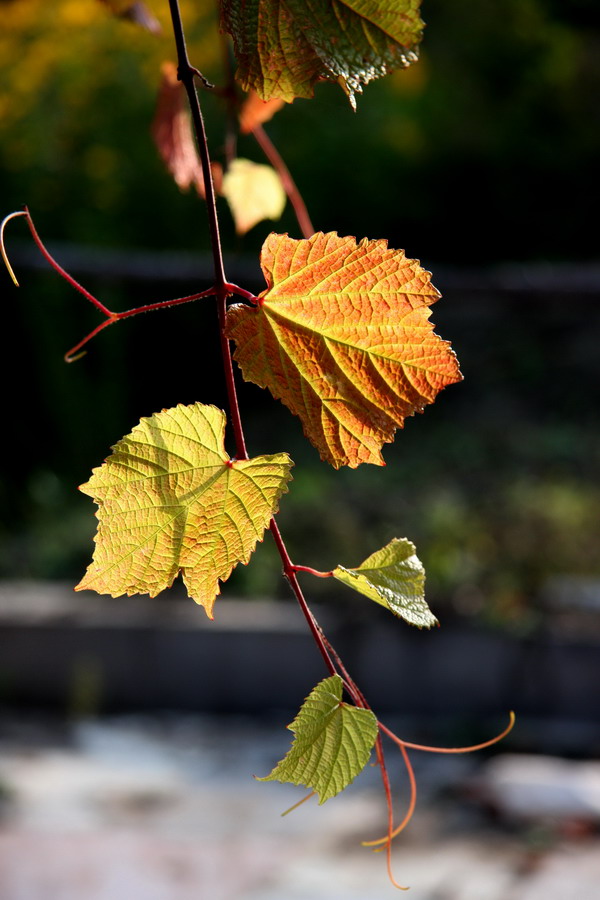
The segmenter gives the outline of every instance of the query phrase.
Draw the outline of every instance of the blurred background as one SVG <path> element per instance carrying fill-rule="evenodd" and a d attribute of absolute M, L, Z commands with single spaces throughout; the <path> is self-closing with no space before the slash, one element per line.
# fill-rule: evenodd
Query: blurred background
<path fill-rule="evenodd" d="M 294 560 L 321 568 L 356 564 L 395 535 L 413 540 L 427 571 L 428 600 L 443 626 L 435 635 L 415 632 L 317 578 L 305 584 L 348 663 L 373 703 L 397 718 L 408 738 L 470 743 L 500 729 L 507 709 L 516 708 L 521 723 L 503 749 L 558 754 L 576 764 L 600 754 L 600 422 L 597 174 L 600 151 L 600 17 L 596 0 L 500 0 L 492 6 L 430 0 L 422 7 L 427 26 L 419 64 L 367 86 L 354 115 L 339 87 L 325 85 L 279 112 L 265 127 L 291 170 L 317 229 L 381 239 L 421 260 L 443 295 L 431 314 L 438 333 L 453 343 L 465 378 L 412 420 L 384 450 L 387 466 L 335 472 L 319 460 L 289 412 L 253 385 L 240 386 L 251 454 L 289 450 L 297 466 L 279 520 Z M 33 246 L 23 220 L 8 225 L 6 246 L 22 288 L 0 270 L 4 317 L 2 367 L 4 430 L 0 500 L 0 693 L 5 770 L 0 769 L 0 804 L 34 829 L 19 791 L 32 775 L 18 765 L 35 751 L 66 754 L 65 767 L 125 747 L 123 758 L 177 759 L 194 784 L 212 772 L 231 740 L 252 742 L 258 716 L 270 713 L 281 724 L 324 673 L 298 618 L 268 539 L 225 586 L 212 624 L 176 590 L 153 602 L 71 594 L 90 558 L 95 522 L 91 501 L 75 489 L 141 417 L 178 403 L 206 402 L 225 407 L 214 310 L 210 300 L 126 321 L 98 336 L 83 359 L 66 366 L 62 355 L 101 320 L 95 310 L 47 267 Z M 120 310 L 202 290 L 212 282 L 205 209 L 196 195 L 179 192 L 159 159 L 150 134 L 162 61 L 174 58 L 166 1 L 147 4 L 164 29 L 157 35 L 111 16 L 104 4 L 90 0 L 1 0 L 0 5 L 0 208 L 3 215 L 28 204 L 39 233 L 62 264 L 110 309 Z M 526 854 L 510 857 L 511 872 L 535 870 L 542 849 L 594 832 L 600 812 L 589 804 L 566 817 L 508 820 Z M 258 292 L 263 287 L 257 255 L 269 229 L 301 236 L 289 206 L 278 223 L 262 223 L 240 239 L 223 200 L 220 205 L 228 278 Z M 485 831 L 499 808 L 469 771 L 422 771 L 433 805 L 459 777 L 464 828 Z M 213 82 L 221 83 L 222 46 L 209 0 L 182 0 L 192 60 Z M 226 115 L 218 96 L 201 94 L 212 153 L 223 161 Z M 380 892 L 331 887 L 332 872 L 319 870 L 305 896 L 387 897 L 383 876 Z M 304 897 L 274 880 L 272 888 L 223 887 L 222 897 Z M 496 897 L 488 887 L 429 887 L 422 897 Z M 148 817 L 143 786 L 140 813 L 104 811 L 93 827 Z M 249 772 L 245 758 L 220 771 L 219 792 Z M 536 885 L 510 887 L 496 877 L 502 897 L 535 898 Z M 261 150 L 249 136 L 239 138 L 239 155 L 262 162 Z M 181 735 L 208 754 L 188 769 Z M 271 737 L 258 740 L 261 775 L 272 764 Z M 162 894 L 138 885 L 139 897 L 180 897 L 169 880 Z M 37 900 L 35 885 L 22 894 L 8 882 L 2 897 Z M 462 866 L 463 875 L 482 856 L 479 846 Z M 439 819 L 453 831 L 457 806 Z M 16 855 L 8 830 L 0 854 Z M 544 885 L 539 897 L 572 896 Z M 71 900 L 65 884 L 52 894 L 43 896 Z M 579 885 L 572 897 L 597 897 Z"/>

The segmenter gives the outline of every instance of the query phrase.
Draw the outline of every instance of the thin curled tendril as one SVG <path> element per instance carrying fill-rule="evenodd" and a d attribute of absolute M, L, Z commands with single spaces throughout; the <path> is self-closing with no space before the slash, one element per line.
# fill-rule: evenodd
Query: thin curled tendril
<path fill-rule="evenodd" d="M 407 749 L 413 749 L 427 752 L 447 754 L 460 754 L 473 752 L 492 746 L 505 738 L 511 731 L 515 723 L 515 712 L 510 711 L 508 724 L 502 732 L 491 739 L 477 744 L 464 747 L 447 748 L 416 744 L 402 740 L 379 721 L 379 729 L 398 745 L 402 753 L 410 784 L 410 795 L 409 806 L 403 819 L 395 829 L 390 829 L 385 837 L 371 841 L 363 842 L 363 846 L 373 847 L 377 852 L 389 847 L 392 841 L 409 823 L 415 810 L 417 793 L 416 781 L 413 768 L 408 756 Z"/>
<path fill-rule="evenodd" d="M 0 225 L 0 252 L 5 265 L 12 280 L 16 287 L 19 287 L 19 283 L 7 255 L 4 239 L 4 235 L 5 227 L 9 221 L 17 217 L 28 217 L 29 213 L 25 210 L 13 212 L 6 216 Z"/>

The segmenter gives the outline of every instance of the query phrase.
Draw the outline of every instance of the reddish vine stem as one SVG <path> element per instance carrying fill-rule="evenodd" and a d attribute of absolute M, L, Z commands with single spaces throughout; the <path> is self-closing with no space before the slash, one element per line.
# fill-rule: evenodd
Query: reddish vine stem
<path fill-rule="evenodd" d="M 72 363 L 85 356 L 87 351 L 83 350 L 82 348 L 99 333 L 107 327 L 113 324 L 117 319 L 111 316 L 107 318 L 101 323 L 93 329 L 82 339 L 65 353 L 63 358 L 66 363 Z"/>
<path fill-rule="evenodd" d="M 170 11 L 178 57 L 178 76 L 186 88 L 205 180 L 210 236 L 216 284 L 215 291 L 217 298 L 220 338 L 224 372 L 238 459 L 248 459 L 236 388 L 230 345 L 225 330 L 227 297 L 234 292 L 225 276 L 214 188 L 212 180 L 209 149 L 199 99 L 195 88 L 194 77 L 196 71 L 189 61 L 178 0 L 169 0 Z M 276 522 L 272 518 L 270 527 L 282 561 L 284 573 L 295 595 L 330 674 L 336 674 L 336 669 L 324 642 L 321 630 L 308 606 L 296 576 L 292 562 Z"/>
<path fill-rule="evenodd" d="M 211 296 L 215 294 L 215 289 L 211 287 L 205 291 L 185 297 L 162 301 L 117 313 L 107 311 L 107 317 L 104 322 L 97 326 L 64 355 L 65 362 L 71 363 L 85 355 L 85 351 L 81 352 L 82 348 L 102 330 L 118 321 L 143 313 L 159 310 L 194 301 L 206 297 Z"/>
<path fill-rule="evenodd" d="M 257 297 L 250 292 L 242 288 L 237 285 L 229 282 L 225 285 L 229 294 L 233 294 L 238 295 L 251 302 L 256 305 L 257 301 Z"/>
<path fill-rule="evenodd" d="M 215 291 L 214 286 L 201 292 L 180 298 L 157 302 L 115 314 L 115 318 L 121 320 L 139 314 L 175 306 L 190 302 L 214 295 Z"/>
<path fill-rule="evenodd" d="M 338 671 L 343 678 L 346 689 L 358 707 L 371 710 L 371 708 L 364 695 L 360 690 L 348 672 L 344 664 L 339 655 L 331 643 L 323 633 L 322 635 L 323 639 L 329 653 L 333 658 Z"/>
<path fill-rule="evenodd" d="M 284 573 L 295 595 L 323 659 L 331 675 L 337 674 L 337 669 L 331 658 L 323 633 L 306 601 L 296 575 L 296 569 L 291 560 L 277 523 L 273 517 L 270 524 L 270 529 L 282 560 Z"/>
<path fill-rule="evenodd" d="M 92 295 L 65 270 L 59 264 L 51 255 L 42 242 L 33 223 L 31 216 L 27 207 L 24 207 L 24 211 L 31 234 L 36 245 L 39 251 L 56 272 L 62 277 L 76 290 L 85 297 L 108 318 L 112 318 L 115 314 L 111 311 Z"/>
<path fill-rule="evenodd" d="M 306 572 L 316 577 L 323 578 L 329 578 L 333 576 L 333 572 L 331 571 L 323 572 L 325 571 L 320 571 L 308 566 L 298 565 L 293 565 L 293 570 L 296 572 Z"/>
<path fill-rule="evenodd" d="M 283 159 L 262 126 L 260 124 L 251 132 L 267 158 L 278 173 L 287 196 L 294 210 L 300 228 L 304 238 L 309 239 L 315 231 L 303 199 Z"/>
<path fill-rule="evenodd" d="M 387 768 L 384 757 L 382 739 L 379 733 L 375 745 L 378 763 L 380 770 L 386 800 L 388 815 L 388 836 L 385 844 L 387 869 L 389 880 L 395 887 L 401 890 L 407 890 L 407 888 L 399 884 L 394 877 L 392 867 L 392 861 L 391 857 L 393 830 L 393 804 L 391 788 Z"/>
<path fill-rule="evenodd" d="M 185 87 L 192 117 L 205 183 L 205 195 L 215 278 L 215 289 L 219 322 L 219 331 L 225 379 L 236 446 L 236 454 L 239 459 L 248 459 L 236 390 L 229 342 L 225 334 L 226 301 L 231 292 L 225 274 L 211 163 L 203 117 L 194 79 L 198 71 L 191 64 L 188 56 L 184 30 L 178 0 L 169 0 L 169 4 L 178 59 L 178 77 Z"/>
<path fill-rule="evenodd" d="M 237 395 L 230 344 L 225 332 L 226 316 L 226 293 L 217 297 L 218 309 L 220 342 L 224 374 L 229 402 L 230 413 L 235 439 L 237 459 L 249 459 L 247 450 Z"/>
<path fill-rule="evenodd" d="M 388 877 L 393 885 L 402 890 L 407 889 L 399 884 L 393 876 L 391 854 L 392 841 L 396 834 L 406 826 L 412 817 L 416 801 L 416 785 L 413 769 L 405 749 L 397 738 L 396 741 L 400 746 L 403 758 L 408 774 L 411 787 L 411 796 L 408 810 L 400 825 L 395 830 L 393 824 L 393 802 L 390 781 L 384 754 L 380 723 L 378 722 L 379 731 L 375 745 L 376 754 L 386 801 L 388 816 L 388 832 L 386 838 L 377 841 L 363 842 L 363 846 L 376 846 L 380 844 L 385 844 Z M 358 707 L 372 709 L 363 694 L 349 674 L 337 652 L 325 636 L 323 636 L 327 647 L 344 679 L 346 689 Z"/>
<path fill-rule="evenodd" d="M 363 841 L 362 845 L 366 847 L 372 847 L 376 853 L 386 848 L 388 860 L 388 871 L 390 858 L 391 844 L 394 838 L 405 829 L 411 820 L 415 811 L 417 796 L 417 787 L 415 774 L 407 752 L 405 747 L 401 741 L 396 740 L 400 748 L 407 773 L 409 778 L 410 794 L 409 804 L 404 817 L 397 827 L 393 828 L 393 816 L 388 821 L 388 834 L 383 838 L 371 841 Z M 388 801 L 388 811 L 390 806 Z M 381 734 L 378 739 L 381 740 Z"/>
<path fill-rule="evenodd" d="M 191 64 L 187 51 L 185 35 L 178 0 L 169 0 L 169 5 L 178 59 L 178 78 L 184 85 L 188 99 L 202 166 L 209 224 L 210 238 L 217 292 L 218 297 L 225 299 L 228 293 L 221 245 L 220 232 L 216 208 L 215 193 L 205 128 L 199 100 L 195 84 L 195 78 L 198 72 Z"/>
<path fill-rule="evenodd" d="M 65 354 L 64 358 L 67 363 L 73 362 L 83 356 L 82 348 L 99 333 L 107 327 L 122 319 L 129 318 L 139 314 L 176 306 L 213 295 L 217 292 L 213 286 L 201 292 L 183 297 L 148 304 L 135 308 L 119 312 L 111 311 L 70 275 L 57 261 L 48 250 L 39 236 L 27 207 L 22 210 L 12 213 L 3 220 L 0 226 L 0 253 L 11 277 L 18 288 L 18 282 L 8 258 L 4 244 L 4 228 L 11 219 L 18 217 L 25 217 L 31 234 L 40 253 L 57 273 L 69 284 L 93 304 L 105 316 L 105 320 L 94 328 Z M 227 284 L 228 292 L 239 294 L 248 299 L 255 299 L 252 294 L 232 284 Z"/>

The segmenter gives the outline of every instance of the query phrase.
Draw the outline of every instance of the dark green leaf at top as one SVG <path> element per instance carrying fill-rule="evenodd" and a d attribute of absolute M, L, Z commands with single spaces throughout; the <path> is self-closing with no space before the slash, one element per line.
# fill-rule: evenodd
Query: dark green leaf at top
<path fill-rule="evenodd" d="M 423 23 L 419 15 L 420 0 L 220 0 L 222 29 L 232 34 L 238 66 L 238 79 L 245 90 L 254 89 L 264 101 L 278 97 L 290 103 L 295 97 L 312 97 L 315 83 L 322 80 L 340 83 L 355 108 L 354 92 L 361 92 L 363 85 L 396 69 L 408 66 L 417 59 L 417 47 L 422 37 Z"/>

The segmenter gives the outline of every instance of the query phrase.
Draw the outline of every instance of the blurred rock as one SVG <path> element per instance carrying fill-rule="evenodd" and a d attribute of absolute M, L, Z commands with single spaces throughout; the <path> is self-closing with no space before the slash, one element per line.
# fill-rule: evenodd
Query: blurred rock
<path fill-rule="evenodd" d="M 482 799 L 502 816 L 510 820 L 529 821 L 547 819 L 565 823 L 579 821 L 600 824 L 600 762 L 592 761 L 579 762 L 552 757 L 507 754 L 498 756 L 488 762 L 481 773 L 479 784 Z"/>

